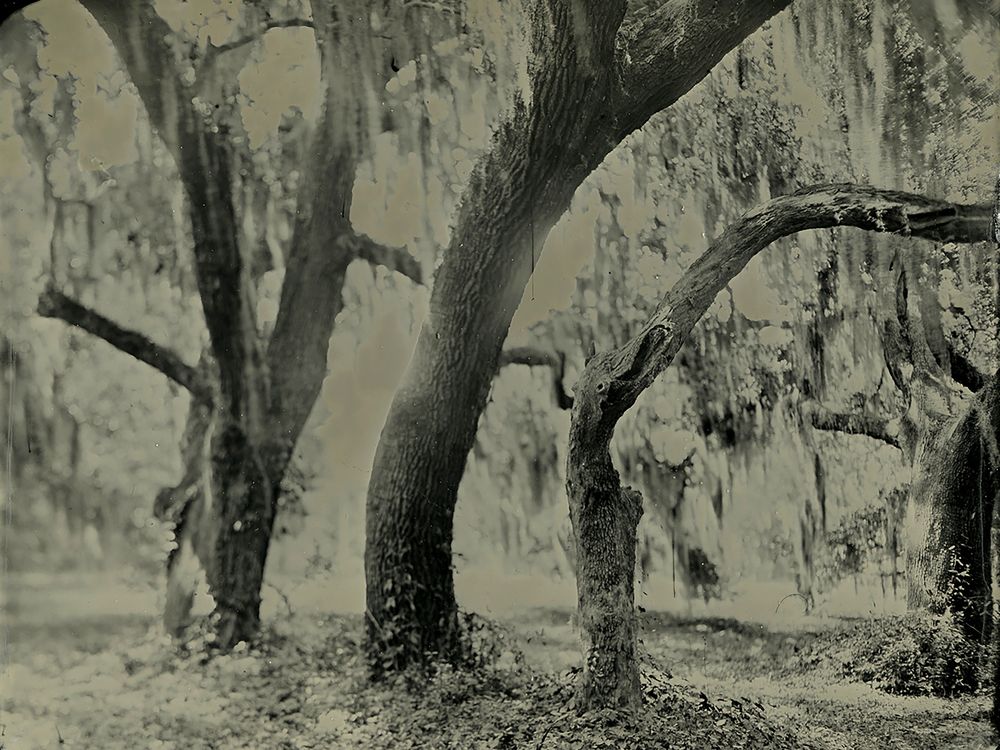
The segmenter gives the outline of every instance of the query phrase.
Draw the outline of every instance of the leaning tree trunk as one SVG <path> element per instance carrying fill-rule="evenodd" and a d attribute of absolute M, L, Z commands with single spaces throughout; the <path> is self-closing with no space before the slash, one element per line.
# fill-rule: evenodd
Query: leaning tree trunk
<path fill-rule="evenodd" d="M 577 581 L 579 624 L 583 631 L 585 653 L 581 701 L 586 709 L 604 708 L 635 709 L 642 705 L 638 660 L 638 625 L 634 601 L 634 578 L 638 524 L 643 512 L 642 496 L 638 491 L 622 486 L 608 450 L 610 432 L 599 430 L 608 440 L 594 440 L 595 433 L 588 428 L 606 423 L 594 409 L 596 392 L 591 392 L 582 378 L 577 387 L 567 466 L 567 489 L 577 554 Z"/>
<path fill-rule="evenodd" d="M 542 65 L 534 77 L 531 109 L 517 107 L 511 121 L 499 129 L 490 152 L 477 167 L 463 199 L 455 231 L 435 279 L 428 318 L 419 334 L 415 353 L 392 405 L 377 448 L 368 494 L 366 523 L 367 649 L 373 677 L 439 656 L 453 661 L 458 654 L 458 622 L 452 570 L 451 542 L 457 491 L 499 360 L 504 338 L 532 270 L 533 259 L 553 225 L 567 208 L 577 187 L 611 149 L 611 140 L 592 137 L 596 129 L 607 126 L 605 96 L 611 82 L 610 69 L 577 59 L 577 49 L 564 46 L 573 39 L 568 7 L 553 8 L 553 38 L 535 40 L 536 46 L 556 55 L 565 65 Z M 597 21 L 618 25 L 613 12 Z M 611 55 L 611 49 L 594 50 L 592 54 Z M 538 38 L 551 32 L 538 29 Z"/>
<path fill-rule="evenodd" d="M 990 630 L 992 617 L 991 532 L 994 500 L 1000 485 L 1000 457 L 997 446 L 1000 426 L 1000 388 L 995 374 L 988 385 L 973 398 L 964 412 L 924 437 L 915 457 L 914 478 L 910 495 L 910 533 L 923 532 L 918 539 L 912 540 L 907 562 L 909 583 L 908 604 L 912 607 L 925 607 L 934 612 L 950 611 L 966 638 L 975 643 L 985 643 Z"/>

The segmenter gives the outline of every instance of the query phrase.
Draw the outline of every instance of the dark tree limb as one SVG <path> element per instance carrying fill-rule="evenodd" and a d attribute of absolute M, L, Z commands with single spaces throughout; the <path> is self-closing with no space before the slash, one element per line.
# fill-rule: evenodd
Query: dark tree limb
<path fill-rule="evenodd" d="M 207 400 L 211 398 L 211 388 L 199 375 L 195 368 L 187 364 L 174 352 L 137 332 L 124 328 L 101 314 L 81 304 L 55 289 L 49 287 L 39 297 L 37 311 L 40 316 L 61 320 L 103 340 L 115 348 L 154 368 L 189 391 L 200 399 Z"/>
<path fill-rule="evenodd" d="M 809 400 L 800 404 L 800 410 L 805 421 L 816 429 L 870 437 L 897 448 L 901 447 L 899 436 L 899 428 L 890 420 L 868 414 L 836 412 L 813 400 Z"/>
<path fill-rule="evenodd" d="M 214 71 L 221 57 L 226 53 L 243 48 L 244 60 L 249 53 L 250 45 L 262 39 L 267 32 L 273 29 L 290 28 L 315 28 L 311 20 L 300 18 L 292 18 L 290 19 L 269 19 L 261 24 L 254 32 L 217 46 L 209 46 L 198 68 L 197 76 L 196 89 L 200 89 L 203 81 L 207 79 Z"/>
<path fill-rule="evenodd" d="M 289 19 L 270 19 L 263 23 L 256 32 L 226 43 L 209 48 L 212 55 L 219 55 L 234 49 L 250 44 L 261 39 L 266 32 L 274 29 L 291 28 L 315 28 L 312 20 L 301 18 L 291 18 Z"/>
<path fill-rule="evenodd" d="M 721 59 L 769 19 L 790 4 L 790 0 L 668 0 L 654 10 L 627 22 L 619 32 L 618 45 L 619 64 L 622 72 L 622 98 L 619 106 L 623 135 L 643 125 L 649 117 L 671 105 L 707 75 Z"/>
<path fill-rule="evenodd" d="M 35 0 L 0 0 L 0 25 L 7 19 L 15 13 L 22 10 L 35 2 Z"/>
<path fill-rule="evenodd" d="M 982 389 L 988 381 L 988 376 L 984 373 L 964 354 L 959 351 L 949 342 L 948 346 L 949 358 L 951 366 L 951 375 L 954 380 L 974 393 Z"/>
<path fill-rule="evenodd" d="M 524 346 L 507 348 L 501 353 L 499 367 L 517 364 L 533 367 L 538 366 L 550 367 L 551 371 L 555 400 L 559 409 L 564 410 L 572 409 L 573 397 L 566 392 L 563 382 L 565 371 L 565 356 L 560 353 L 540 349 L 533 347 Z"/>
<path fill-rule="evenodd" d="M 373 240 L 365 234 L 352 233 L 342 236 L 340 243 L 346 247 L 360 259 L 364 260 L 373 265 L 378 265 L 407 277 L 419 285 L 423 285 L 423 272 L 419 261 L 404 248 L 384 245 Z"/>

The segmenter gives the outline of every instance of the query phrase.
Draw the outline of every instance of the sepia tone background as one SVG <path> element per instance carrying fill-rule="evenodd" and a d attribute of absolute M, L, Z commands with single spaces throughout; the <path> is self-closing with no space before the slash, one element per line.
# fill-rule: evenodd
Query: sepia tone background
<path fill-rule="evenodd" d="M 507 365 L 497 375 L 461 485 L 454 544 L 458 601 L 464 609 L 499 615 L 539 607 L 575 607 L 574 561 L 564 485 L 569 414 L 558 395 L 571 389 L 590 349 L 607 350 L 628 341 L 687 266 L 727 224 L 762 201 L 812 183 L 849 182 L 916 192 L 964 204 L 991 200 L 1000 156 L 1000 60 L 995 29 L 985 12 L 946 0 L 799 3 L 757 31 L 679 102 L 627 139 L 584 184 L 546 242 L 506 342 L 554 353 L 565 369 Z M 83 332 L 35 313 L 39 295 L 52 280 L 78 300 L 196 362 L 208 338 L 195 286 L 181 183 L 111 45 L 87 12 L 71 0 L 44 0 L 23 13 L 41 32 L 15 17 L 0 33 L 0 269 L 5 468 L 5 613 L 15 636 L 57 621 L 109 612 L 155 617 L 162 603 L 162 566 L 172 537 L 152 512 L 155 497 L 180 477 L 188 394 L 159 373 Z M 809 397 L 836 410 L 893 419 L 903 406 L 887 370 L 875 320 L 878 291 L 896 249 L 916 276 L 937 337 L 986 372 L 998 362 L 996 254 L 847 230 L 822 230 L 785 238 L 757 257 L 718 297 L 675 362 L 621 421 L 612 448 L 625 483 L 641 488 L 646 505 L 638 535 L 643 607 L 762 620 L 898 612 L 906 608 L 902 568 L 905 492 L 910 468 L 899 450 L 875 438 L 812 429 L 798 408 Z M 328 357 L 329 374 L 299 444 L 303 489 L 281 508 L 263 594 L 265 619 L 286 612 L 363 611 L 364 504 L 376 442 L 427 309 L 428 289 L 399 274 L 358 260 L 351 264 Z M 525 19 L 490 2 L 468 2 L 465 21 L 482 32 L 482 47 L 442 41 L 427 66 L 403 65 L 384 93 L 394 104 L 392 128 L 371 133 L 372 155 L 360 162 L 349 220 L 377 242 L 408 248 L 430 280 L 469 172 L 528 73 Z M 274 324 L 285 248 L 291 235 L 302 138 L 320 107 L 319 60 L 309 28 L 279 28 L 222 56 L 220 79 L 239 83 L 230 105 L 247 138 L 246 160 L 260 180 L 245 180 L 237 190 L 242 229 L 260 255 L 258 318 L 264 331 Z M 160 1 L 156 9 L 172 28 L 219 47 L 240 38 L 245 24 L 241 3 Z"/>

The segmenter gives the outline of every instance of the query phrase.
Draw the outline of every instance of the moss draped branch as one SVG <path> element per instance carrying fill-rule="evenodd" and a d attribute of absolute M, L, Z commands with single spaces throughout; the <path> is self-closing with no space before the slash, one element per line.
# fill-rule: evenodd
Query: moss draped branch
<path fill-rule="evenodd" d="M 732 225 L 698 258 L 665 297 L 640 332 L 619 349 L 601 355 L 595 366 L 604 369 L 602 380 L 606 410 L 616 420 L 668 365 L 717 294 L 741 271 L 752 258 L 776 240 L 803 230 L 845 226 L 943 242 L 968 243 L 988 240 L 992 208 L 988 204 L 968 205 L 946 202 L 914 194 L 849 184 L 812 186 L 772 200 L 750 211 Z"/>

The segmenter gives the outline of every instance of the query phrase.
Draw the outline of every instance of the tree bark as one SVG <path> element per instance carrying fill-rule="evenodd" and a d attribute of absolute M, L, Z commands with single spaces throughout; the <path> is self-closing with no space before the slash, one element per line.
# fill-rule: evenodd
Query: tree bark
<path fill-rule="evenodd" d="M 611 462 L 609 447 L 617 422 L 670 363 L 715 297 L 756 254 L 781 237 L 808 229 L 843 225 L 945 241 L 975 242 L 986 238 L 989 207 L 952 205 L 915 195 L 848 185 L 810 187 L 775 199 L 750 212 L 729 227 L 683 274 L 639 333 L 618 349 L 596 355 L 588 362 L 577 384 L 571 422 L 566 488 L 577 537 L 579 606 L 588 650 L 584 665 L 582 702 L 585 709 L 637 705 L 642 701 L 637 681 L 631 679 L 638 666 L 619 662 L 636 656 L 634 602 L 624 594 L 631 591 L 632 567 L 619 568 L 616 576 L 609 576 L 603 561 L 623 561 L 622 545 L 634 550 L 636 511 L 642 504 L 636 491 L 622 487 Z M 615 627 L 615 635 L 610 639 L 606 628 Z M 604 646 L 612 650 L 607 653 L 594 653 Z"/>
<path fill-rule="evenodd" d="M 621 485 L 619 476 L 611 461 L 609 447 L 616 419 L 596 407 L 604 391 L 608 367 L 592 360 L 576 385 L 577 397 L 573 408 L 567 464 L 567 492 L 576 545 L 578 606 L 585 650 L 584 673 L 581 695 L 582 706 L 588 709 L 603 708 L 635 709 L 641 704 L 637 651 L 637 625 L 633 589 L 637 527 L 643 511 L 641 493 Z"/>
<path fill-rule="evenodd" d="M 992 621 L 991 534 L 994 501 L 1000 488 L 1000 453 L 997 446 L 1000 435 L 1000 387 L 995 373 L 988 385 L 973 398 L 963 412 L 923 437 L 917 451 L 911 495 L 918 528 L 927 530 L 910 552 L 908 602 L 911 607 L 925 607 L 934 612 L 950 611 L 965 637 L 973 643 L 985 643 Z"/>
<path fill-rule="evenodd" d="M 723 2 L 725 15 L 696 1 L 678 0 L 624 30 L 625 2 L 553 2 L 541 4 L 532 22 L 532 68 L 529 102 L 519 101 L 496 132 L 492 146 L 476 166 L 464 195 L 454 232 L 436 276 L 427 319 L 419 335 L 415 353 L 395 397 L 377 448 L 367 499 L 366 550 L 367 651 L 373 677 L 426 661 L 429 654 L 455 658 L 458 639 L 451 552 L 453 518 L 458 488 L 509 325 L 549 231 L 567 209 L 576 189 L 614 147 L 656 112 L 670 105 L 707 74 L 720 58 L 788 2 Z M 648 98 L 649 76 L 656 79 L 656 97 Z"/>

